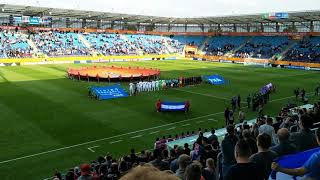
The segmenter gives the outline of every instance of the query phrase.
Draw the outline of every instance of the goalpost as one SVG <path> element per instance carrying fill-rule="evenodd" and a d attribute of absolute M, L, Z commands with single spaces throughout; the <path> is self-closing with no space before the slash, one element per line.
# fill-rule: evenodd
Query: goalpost
<path fill-rule="evenodd" d="M 244 61 L 244 66 L 258 66 L 269 67 L 270 61 L 267 59 L 263 59 L 249 58 L 245 58 Z"/>

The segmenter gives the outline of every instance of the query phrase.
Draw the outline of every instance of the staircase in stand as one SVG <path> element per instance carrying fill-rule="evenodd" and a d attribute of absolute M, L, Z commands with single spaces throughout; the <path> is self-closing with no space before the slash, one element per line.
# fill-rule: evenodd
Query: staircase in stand
<path fill-rule="evenodd" d="M 202 52 L 204 49 L 206 44 L 207 44 L 211 37 L 209 36 L 207 37 L 205 37 L 207 38 L 203 41 L 198 49 L 198 51 Z"/>
<path fill-rule="evenodd" d="M 282 60 L 286 55 L 288 51 L 292 49 L 299 41 L 292 40 L 286 48 L 280 53 L 278 57 L 279 57 L 278 60 Z M 273 55 L 271 59 L 274 59 L 276 55 Z"/>
<path fill-rule="evenodd" d="M 225 56 L 232 56 L 238 51 L 242 48 L 248 43 L 246 42 L 250 42 L 252 38 L 253 37 L 248 37 L 241 45 L 230 51 L 225 54 Z"/>
<path fill-rule="evenodd" d="M 120 38 L 122 39 L 129 44 L 129 48 L 130 46 L 133 50 L 134 48 L 136 52 L 136 54 L 141 55 L 143 54 L 143 50 L 142 50 L 138 47 L 133 44 L 128 38 L 126 35 L 124 35 L 120 34 Z"/>
<path fill-rule="evenodd" d="M 46 53 L 45 55 L 41 50 L 40 51 L 34 42 L 30 39 L 29 39 L 27 34 L 21 34 L 21 38 L 27 42 L 28 44 L 32 49 L 32 54 L 37 55 L 44 55 L 42 56 L 47 57 Z"/>
<path fill-rule="evenodd" d="M 90 51 L 93 56 L 98 56 L 96 55 L 100 54 L 98 51 L 93 48 L 92 47 L 89 41 L 82 36 L 82 34 L 78 34 L 78 38 Z"/>

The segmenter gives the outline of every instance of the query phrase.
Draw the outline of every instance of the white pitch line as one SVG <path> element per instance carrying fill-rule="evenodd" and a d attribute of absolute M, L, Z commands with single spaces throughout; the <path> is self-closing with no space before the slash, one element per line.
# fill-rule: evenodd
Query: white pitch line
<path fill-rule="evenodd" d="M 161 132 L 159 131 L 154 131 L 152 132 L 148 133 L 150 134 L 155 134 Z"/>
<path fill-rule="evenodd" d="M 19 157 L 2 161 L 1 160 L 0 164 L 2 164 L 19 160 L 25 159 L 42 155 L 60 151 L 69 149 L 85 145 L 93 143 L 107 140 L 120 137 L 146 131 L 173 125 L 177 124 L 194 120 L 203 118 L 208 117 L 214 115 L 221 114 L 224 112 L 219 112 L 215 113 L 209 114 L 206 115 L 193 118 L 175 122 L 149 128 L 139 130 L 126 133 L 108 137 L 103 138 L 85 142 L 68 146 L 63 147 L 42 152 L 24 156 Z M 170 130 L 172 128 L 170 128 L 166 130 Z"/>
<path fill-rule="evenodd" d="M 289 96 L 287 97 L 281 98 L 269 101 L 270 102 L 281 101 L 279 100 L 289 99 L 294 97 L 296 96 Z M 306 93 L 306 95 L 313 94 L 315 93 L 313 92 L 308 92 L 310 93 Z M 299 96 L 298 99 L 301 99 Z"/>
<path fill-rule="evenodd" d="M 122 141 L 124 140 L 119 139 L 121 140 L 111 141 L 110 144 L 112 144 L 117 143 Z"/>
<path fill-rule="evenodd" d="M 218 122 L 218 120 L 212 119 L 208 119 L 208 121 L 211 121 Z"/>
<path fill-rule="evenodd" d="M 132 139 L 142 137 L 144 135 L 135 135 L 137 136 L 129 137 Z"/>
<path fill-rule="evenodd" d="M 96 146 L 88 147 L 87 149 L 92 152 L 96 152 L 92 149 L 99 147 L 97 144 Z"/>
<path fill-rule="evenodd" d="M 199 124 L 205 122 L 203 121 L 198 121 L 195 123 Z"/>
<path fill-rule="evenodd" d="M 231 98 L 227 98 L 216 96 L 212 96 L 214 95 L 200 93 L 191 91 L 188 91 L 180 89 L 173 89 L 175 90 L 189 93 L 194 94 L 200 95 L 204 96 L 211 97 L 218 99 L 225 100 L 231 100 Z M 247 102 L 242 101 L 241 103 L 246 104 Z"/>
<path fill-rule="evenodd" d="M 185 92 L 193 94 L 201 95 L 204 96 L 211 97 L 224 100 L 230 100 L 228 98 L 220 97 L 207 94 L 199 93 L 191 91 L 184 90 L 180 89 L 175 89 L 173 90 Z"/>
<path fill-rule="evenodd" d="M 177 127 L 173 127 L 166 129 L 167 130 L 172 130 L 176 128 Z"/>
<path fill-rule="evenodd" d="M 203 118 L 208 117 L 219 114 L 223 114 L 225 112 L 223 111 L 221 112 L 220 112 L 209 114 L 206 115 L 184 120 L 166 124 L 149 128 L 139 130 L 126 133 L 108 137 L 103 138 L 85 142 L 68 146 L 63 147 L 46 151 L 41 152 L 33 154 L 23 156 L 6 160 L 0 162 L 0 164 L 3 164 L 11 162 L 29 158 L 47 154 L 60 151 L 78 147 L 89 144 L 99 142 L 124 136 L 146 131 L 173 125 L 185 122 L 193 121 L 194 120 Z M 277 99 L 270 101 L 272 102 L 284 99 L 287 99 L 285 98 L 279 98 L 281 99 Z M 170 130 L 172 128 L 170 128 L 166 130 Z"/>
<path fill-rule="evenodd" d="M 188 126 L 192 124 L 185 124 L 183 125 L 181 126 L 183 127 Z"/>

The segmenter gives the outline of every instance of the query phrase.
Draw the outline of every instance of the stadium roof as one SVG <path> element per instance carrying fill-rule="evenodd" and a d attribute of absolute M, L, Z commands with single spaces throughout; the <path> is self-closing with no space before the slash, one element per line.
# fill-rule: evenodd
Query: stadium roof
<path fill-rule="evenodd" d="M 251 23 L 284 22 L 302 22 L 320 19 L 320 11 L 293 12 L 289 12 L 289 19 L 275 20 L 268 19 L 262 18 L 263 14 L 243 15 L 220 16 L 208 17 L 186 18 L 163 17 L 157 16 L 136 15 L 132 14 L 113 13 L 105 12 L 90 11 L 67 9 L 63 9 L 43 7 L 28 6 L 1 4 L 0 7 L 0 14 L 13 15 L 38 16 L 67 17 L 71 18 L 84 19 L 96 20 L 111 21 L 123 21 L 139 23 L 149 23 L 172 24 L 240 24 Z"/>

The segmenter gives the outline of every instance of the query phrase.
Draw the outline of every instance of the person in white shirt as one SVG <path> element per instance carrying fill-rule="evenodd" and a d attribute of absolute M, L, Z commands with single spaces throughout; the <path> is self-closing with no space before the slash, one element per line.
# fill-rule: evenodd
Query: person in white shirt
<path fill-rule="evenodd" d="M 265 133 L 269 135 L 270 137 L 271 135 L 271 141 L 272 145 L 274 145 L 278 144 L 277 141 L 277 139 L 274 128 L 272 125 L 273 125 L 273 119 L 270 117 L 268 117 L 266 121 L 266 124 L 261 125 L 258 130 L 259 130 L 259 134 L 261 134 Z"/>
<path fill-rule="evenodd" d="M 131 97 L 134 93 L 134 84 L 133 83 L 129 83 L 129 91 Z"/>

